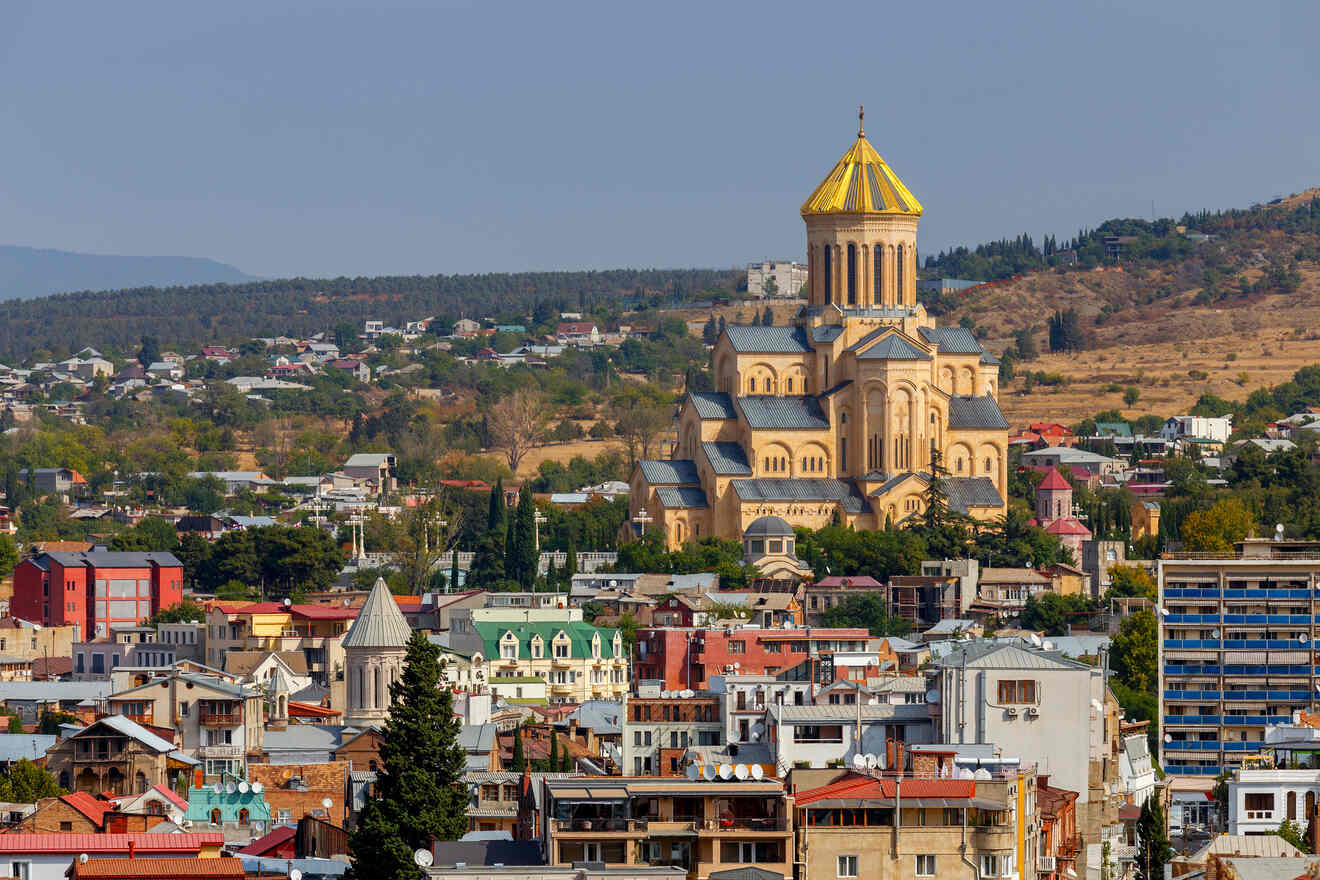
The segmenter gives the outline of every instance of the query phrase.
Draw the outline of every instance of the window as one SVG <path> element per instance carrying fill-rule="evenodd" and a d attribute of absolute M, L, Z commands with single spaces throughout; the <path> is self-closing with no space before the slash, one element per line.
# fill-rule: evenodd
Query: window
<path fill-rule="evenodd" d="M 1037 703 L 1036 684 L 1033 680 L 999 680 L 998 685 L 998 703 L 1003 704 L 1033 704 Z"/>
<path fill-rule="evenodd" d="M 831 247 L 827 244 L 824 248 L 824 303 L 828 304 L 832 302 L 832 277 L 833 273 Z"/>
<path fill-rule="evenodd" d="M 61 832 L 72 832 L 72 821 L 66 822 L 63 821 L 59 823 Z"/>
<path fill-rule="evenodd" d="M 932 854 L 920 854 L 915 856 L 915 872 L 916 876 L 935 876 L 936 872 L 936 856 Z"/>
<path fill-rule="evenodd" d="M 1247 793 L 1245 797 L 1245 807 L 1248 819 L 1271 819 L 1274 809 L 1274 793 Z"/>
<path fill-rule="evenodd" d="M 211 810 L 210 815 L 210 824 L 218 827 L 221 823 L 221 811 L 217 808 Z"/>
<path fill-rule="evenodd" d="M 238 824 L 241 826 L 247 826 L 249 823 L 249 811 L 245 808 L 239 810 L 238 817 Z"/>
<path fill-rule="evenodd" d="M 857 248 L 855 244 L 850 243 L 847 247 L 847 301 L 849 305 L 856 305 L 857 299 Z"/>
<path fill-rule="evenodd" d="M 10 866 L 9 875 L 16 880 L 30 880 L 31 874 L 31 862 L 12 862 Z"/>
<path fill-rule="evenodd" d="M 743 640 L 731 640 L 728 644 L 730 654 L 745 654 L 746 650 L 746 642 Z"/>
<path fill-rule="evenodd" d="M 764 648 L 765 652 L 771 654 L 780 654 L 782 651 L 782 644 L 774 641 L 765 643 Z"/>
<path fill-rule="evenodd" d="M 557 658 L 565 658 L 569 657 L 569 646 L 567 642 L 562 642 L 554 645 L 554 656 Z"/>
<path fill-rule="evenodd" d="M 842 877 L 849 878 L 858 876 L 858 856 L 854 855 L 842 855 L 837 857 L 837 876 Z"/>
<path fill-rule="evenodd" d="M 282 824 L 287 824 L 291 822 L 291 810 L 287 808 L 282 808 L 277 811 L 277 821 Z"/>
<path fill-rule="evenodd" d="M 510 641 L 501 644 L 500 649 L 500 656 L 504 659 L 517 659 L 517 645 L 516 641 Z"/>

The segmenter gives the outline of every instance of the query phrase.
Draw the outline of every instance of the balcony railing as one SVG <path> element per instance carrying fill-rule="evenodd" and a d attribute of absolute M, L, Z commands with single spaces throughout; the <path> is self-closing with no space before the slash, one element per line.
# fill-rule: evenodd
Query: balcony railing
<path fill-rule="evenodd" d="M 79 752 L 75 753 L 75 762 L 81 763 L 104 762 L 119 762 L 125 760 L 126 756 L 125 752 L 121 750 L 114 751 L 95 751 Z"/>
<path fill-rule="evenodd" d="M 699 830 L 706 832 L 751 831 L 771 832 L 784 831 L 788 830 L 786 819 L 779 817 L 760 817 L 736 818 L 705 819 L 700 823 Z"/>
<path fill-rule="evenodd" d="M 198 747 L 197 751 L 200 757 L 208 758 L 234 758 L 241 757 L 243 753 L 242 747 L 230 744 L 223 744 L 221 745 L 205 745 Z"/>
<path fill-rule="evenodd" d="M 647 824 L 645 820 L 618 818 L 607 818 L 555 820 L 555 830 L 560 833 L 591 832 L 645 832 Z"/>
<path fill-rule="evenodd" d="M 228 727 L 237 726 L 242 723 L 242 716 L 238 713 L 226 713 L 204 712 L 199 716 L 200 723 L 204 726 L 221 726 Z"/>

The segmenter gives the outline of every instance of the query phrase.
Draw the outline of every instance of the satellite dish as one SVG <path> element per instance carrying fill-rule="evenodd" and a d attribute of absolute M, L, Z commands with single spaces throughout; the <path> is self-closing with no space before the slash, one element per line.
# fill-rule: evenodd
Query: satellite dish
<path fill-rule="evenodd" d="M 1029 637 L 1031 644 L 1036 647 L 1042 647 L 1042 642 L 1040 637 L 1033 633 Z"/>
<path fill-rule="evenodd" d="M 734 767 L 734 776 L 740 781 L 746 780 L 750 774 L 750 770 L 746 764 L 739 764 Z"/>
<path fill-rule="evenodd" d="M 1309 637 L 1305 633 L 1301 633 L 1298 637 L 1298 642 L 1301 644 L 1305 644 L 1309 641 Z"/>
<path fill-rule="evenodd" d="M 730 779 L 733 775 L 733 767 L 729 764 L 723 763 L 719 765 L 718 774 L 721 779 L 726 780 Z"/>
<path fill-rule="evenodd" d="M 973 775 L 973 779 L 980 781 L 988 781 L 992 779 L 991 773 L 985 768 L 978 768 Z"/>
<path fill-rule="evenodd" d="M 1043 644 L 1044 649 L 1047 651 L 1053 651 L 1055 647 L 1054 642 L 1046 640 Z"/>
<path fill-rule="evenodd" d="M 1281 523 L 1275 525 L 1275 532 L 1276 540 L 1282 540 L 1284 536 L 1285 526 Z"/>
<path fill-rule="evenodd" d="M 760 780 L 764 778 L 764 770 L 761 764 L 752 764 L 750 770 L 753 780 Z"/>
<path fill-rule="evenodd" d="M 686 775 L 689 780 L 695 780 L 699 777 L 701 772 L 697 764 L 689 764 L 686 770 Z"/>
<path fill-rule="evenodd" d="M 223 790 L 222 784 L 218 782 L 213 785 L 213 792 L 217 795 L 222 794 Z"/>
<path fill-rule="evenodd" d="M 1172 735 L 1166 732 L 1163 736 L 1163 741 L 1166 743 L 1172 743 Z"/>
<path fill-rule="evenodd" d="M 974 778 L 974 774 L 969 769 L 964 767 L 959 767 L 956 772 L 956 778 L 963 780 L 969 780 Z"/>
<path fill-rule="evenodd" d="M 333 806 L 333 801 L 328 796 L 321 801 L 323 807 L 328 810 Z"/>
<path fill-rule="evenodd" d="M 252 785 L 252 791 L 255 793 L 261 793 L 264 788 L 263 784 L 259 782 L 253 782 Z"/>
<path fill-rule="evenodd" d="M 702 776 L 707 781 L 711 781 L 715 779 L 716 773 L 714 765 L 706 764 L 702 769 Z M 1318 683 L 1316 688 L 1320 689 L 1320 683 Z"/>
<path fill-rule="evenodd" d="M 234 794 L 236 791 L 236 786 L 231 782 L 225 784 L 225 790 L 227 794 Z"/>
<path fill-rule="evenodd" d="M 78 856 L 78 860 L 80 864 L 85 864 L 89 861 L 89 857 L 87 853 L 82 853 Z"/>
<path fill-rule="evenodd" d="M 416 865 L 423 868 L 432 866 L 434 858 L 433 854 L 429 849 L 420 848 L 415 851 L 413 855 L 413 859 Z"/>
<path fill-rule="evenodd" d="M 886 766 L 884 754 L 876 753 L 871 756 L 875 758 L 877 768 L 884 769 Z"/>
<path fill-rule="evenodd" d="M 1221 633 L 1219 629 L 1214 629 L 1211 633 L 1212 638 L 1216 639 L 1220 638 Z"/>
<path fill-rule="evenodd" d="M 940 701 L 940 692 L 936 689 L 931 689 L 926 692 L 926 702 L 932 704 L 938 704 Z"/>
<path fill-rule="evenodd" d="M 250 788 L 249 784 L 245 781 L 241 781 L 238 785 L 239 792 L 245 794 L 249 792 Z"/>
<path fill-rule="evenodd" d="M 735 670 L 740 669 L 741 664 L 740 663 L 740 662 L 735 661 L 733 664 Z"/>
<path fill-rule="evenodd" d="M 302 880 L 303 875 L 300 869 L 295 868 L 291 868 L 288 876 L 290 880 Z"/>
<path fill-rule="evenodd" d="M 286 597 L 283 601 L 283 605 L 287 608 L 291 607 L 292 603 L 291 598 Z"/>
<path fill-rule="evenodd" d="M 853 756 L 852 760 L 853 766 L 857 769 L 862 769 L 866 766 L 865 755 L 858 753 Z"/>
<path fill-rule="evenodd" d="M 689 699 L 693 698 L 695 694 L 694 690 L 690 689 L 684 689 L 681 693 L 682 698 Z"/>

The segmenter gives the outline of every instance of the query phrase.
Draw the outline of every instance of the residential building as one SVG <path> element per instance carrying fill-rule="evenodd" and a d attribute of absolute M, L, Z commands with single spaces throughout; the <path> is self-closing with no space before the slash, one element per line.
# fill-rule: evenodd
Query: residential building
<path fill-rule="evenodd" d="M 692 780 L 685 778 L 593 777 L 588 786 L 580 779 L 542 779 L 545 806 L 541 832 L 548 866 L 588 862 L 616 866 L 679 866 L 694 880 L 707 880 L 723 870 L 757 868 L 781 877 L 793 876 L 793 827 L 783 782 L 772 780 Z"/>
<path fill-rule="evenodd" d="M 1048 776 L 1037 776 L 1036 799 L 1040 819 L 1038 873 L 1039 880 L 1062 880 L 1078 876 L 1076 863 L 1081 850 L 1081 837 L 1078 831 L 1076 812 L 1077 793 L 1048 785 Z"/>
<path fill-rule="evenodd" d="M 724 737 L 727 742 L 741 744 L 765 741 L 765 713 L 770 705 L 810 705 L 818 691 L 828 686 L 829 682 L 823 681 L 823 670 L 819 663 L 803 662 L 773 675 L 740 673 L 711 676 L 711 692 L 724 694 L 722 703 Z M 652 685 L 654 690 L 659 691 L 657 683 Z M 814 672 L 816 681 L 810 677 Z"/>
<path fill-rule="evenodd" d="M 1155 770 L 1150 756 L 1149 745 L 1146 735 L 1142 732 L 1122 736 L 1119 769 L 1119 776 L 1122 783 L 1122 793 L 1129 804 L 1140 807 L 1154 794 L 1156 781 Z"/>
<path fill-rule="evenodd" d="M 491 676 L 537 676 L 548 681 L 551 702 L 582 701 L 592 699 L 616 699 L 628 691 L 630 683 L 628 660 L 619 630 L 592 626 L 583 622 L 581 609 L 483 609 L 457 609 L 451 617 L 450 643 L 460 650 L 479 652 L 487 658 Z"/>
<path fill-rule="evenodd" d="M 770 704 L 765 713 L 766 742 L 770 744 L 772 755 L 781 777 L 794 767 L 824 768 L 831 766 L 850 766 L 855 755 L 887 755 L 883 766 L 892 767 L 897 759 L 892 751 L 897 744 L 928 743 L 936 741 L 929 707 L 921 703 L 864 705 L 852 704 L 794 706 Z"/>
<path fill-rule="evenodd" d="M 747 289 L 750 296 L 759 298 L 770 297 L 798 298 L 808 282 L 808 268 L 805 264 L 794 261 L 765 261 L 747 265 Z"/>
<path fill-rule="evenodd" d="M 364 480 L 375 492 L 388 492 L 394 490 L 396 483 L 394 476 L 397 464 L 394 453 L 358 453 L 349 457 L 342 469 L 343 473 L 355 479 Z"/>
<path fill-rule="evenodd" d="M 110 715 L 96 721 L 60 741 L 47 751 L 45 766 L 62 788 L 71 791 L 96 793 L 109 792 L 119 795 L 146 792 L 150 787 L 171 784 L 175 772 L 184 771 L 190 773 L 195 762 L 179 753 L 176 745 L 122 715 Z"/>
<path fill-rule="evenodd" d="M 695 629 L 691 628 L 651 627 L 639 629 L 634 660 L 637 680 L 658 680 L 665 690 L 710 690 L 712 675 L 761 674 L 773 676 L 810 658 L 817 658 L 828 667 L 832 661 L 824 659 L 837 651 L 865 651 L 875 642 L 865 628 L 784 628 L 768 629 L 753 627 Z"/>
<path fill-rule="evenodd" d="M 329 821 L 343 828 L 348 821 L 348 806 L 345 799 L 348 790 L 350 761 L 339 761 L 305 764 L 251 764 L 248 768 L 248 782 L 260 785 L 273 822 L 282 825 L 299 822 L 303 818 L 309 816 Z"/>
<path fill-rule="evenodd" d="M 591 347 L 600 344 L 602 340 L 602 336 L 598 327 L 592 321 L 566 321 L 558 324 L 554 334 L 557 342 L 562 346 Z"/>
<path fill-rule="evenodd" d="M 854 596 L 873 594 L 878 594 L 882 602 L 886 600 L 885 585 L 869 576 L 827 576 L 806 585 L 804 600 L 806 623 L 813 626 L 822 626 L 824 616 L 830 609 L 842 604 Z"/>
<path fill-rule="evenodd" d="M 48 658 L 72 658 L 73 643 L 79 640 L 82 630 L 82 623 L 49 626 L 37 625 L 18 617 L 6 616 L 0 618 L 0 655 L 34 660 Z"/>
<path fill-rule="evenodd" d="M 1158 537 L 1159 530 L 1160 504 L 1156 501 L 1139 499 L 1134 501 L 1130 509 L 1131 523 L 1131 538 L 1135 542 L 1147 537 Z"/>
<path fill-rule="evenodd" d="M 109 636 L 113 625 L 137 625 L 161 610 L 182 602 L 183 565 L 171 553 L 157 552 L 146 553 L 93 551 L 84 553 L 47 552 L 22 560 L 13 572 L 14 592 L 10 607 L 12 615 L 47 626 L 79 625 L 84 638 Z"/>
<path fill-rule="evenodd" d="M 690 746 L 724 746 L 724 711 L 720 695 L 681 692 L 676 694 L 659 697 L 633 697 L 625 698 L 621 765 L 624 772 L 636 776 L 683 776 L 687 769 L 686 754 Z"/>
<path fill-rule="evenodd" d="M 1169 441 L 1208 440 L 1222 445 L 1226 443 L 1232 433 L 1232 424 L 1233 416 L 1230 414 L 1222 417 L 1208 417 L 1184 415 L 1168 418 L 1161 429 L 1160 436 Z"/>
<path fill-rule="evenodd" d="M 1008 424 L 998 405 L 998 363 L 964 327 L 938 327 L 916 299 L 917 233 L 922 207 L 859 131 L 857 139 L 802 206 L 808 252 L 808 301 L 790 326 L 726 326 L 712 350 L 716 391 L 686 395 L 677 418 L 677 443 L 670 460 L 641 460 L 632 474 L 628 534 L 635 535 L 647 516 L 671 549 L 705 536 L 739 540 L 752 520 L 771 514 L 794 526 L 821 527 L 835 518 L 858 529 L 878 529 L 918 514 L 923 507 L 932 448 L 938 450 L 950 474 L 944 481 L 950 507 L 982 521 L 1001 517 L 1006 508 Z"/>
<path fill-rule="evenodd" d="M 191 788 L 185 818 L 185 826 L 221 832 L 226 842 L 244 844 L 267 833 L 272 823 L 272 815 L 265 798 L 264 786 L 251 784 L 242 777 L 227 776 L 217 784 Z"/>
<path fill-rule="evenodd" d="M 37 495 L 55 495 L 67 500 L 86 487 L 86 478 L 79 472 L 71 468 L 28 468 L 18 471 L 18 479 Z"/>
<path fill-rule="evenodd" d="M 1022 465 L 1029 467 L 1054 467 L 1083 468 L 1104 478 L 1116 479 L 1128 468 L 1128 462 L 1122 459 L 1114 458 L 1067 446 L 1053 446 L 1045 448 L 1025 451 L 1021 454 Z"/>
<path fill-rule="evenodd" d="M 0 835 L 0 868 L 9 876 L 26 880 L 61 880 L 74 875 L 72 866 L 82 864 L 81 857 L 87 855 L 87 865 L 100 865 L 106 862 L 117 864 L 130 858 L 152 861 L 165 858 L 174 862 L 203 859 L 218 863 L 236 861 L 220 858 L 224 838 L 222 834 L 207 831 L 170 834 L 154 833 L 53 834 L 37 832 L 14 832 Z M 236 880 L 235 875 L 225 875 Z"/>
<path fill-rule="evenodd" d="M 260 492 L 278 485 L 278 481 L 273 480 L 260 471 L 199 471 L 191 472 L 187 475 L 190 479 L 200 480 L 205 479 L 214 479 L 224 484 L 225 495 L 235 495 L 247 492 Z"/>
<path fill-rule="evenodd" d="M 317 683 L 327 686 L 344 678 L 343 636 L 360 609 L 339 605 L 283 604 L 278 602 L 248 603 L 218 603 L 208 611 L 206 621 L 206 664 L 215 669 L 223 669 L 226 655 L 230 650 L 251 651 L 302 652 L 306 660 L 307 671 Z"/>
<path fill-rule="evenodd" d="M 899 880 L 928 877 L 1032 878 L 1042 866 L 1038 863 L 1039 837 L 1034 773 L 1026 771 L 982 775 L 990 779 L 897 778 L 853 771 L 825 785 L 798 792 L 793 802 L 797 841 L 795 856 L 803 862 L 802 876 Z"/>
<path fill-rule="evenodd" d="M 1080 558 L 1081 568 L 1089 578 L 1091 598 L 1098 598 L 1106 594 L 1112 586 L 1110 571 L 1114 566 L 1126 564 L 1126 541 L 1118 540 L 1087 540 L 1082 542 L 1082 550 Z M 1138 540 L 1136 533 L 1136 525 L 1134 519 L 1133 532 L 1133 541 Z"/>
<path fill-rule="evenodd" d="M 1250 540 L 1239 545 L 1237 558 L 1161 559 L 1158 563 L 1158 606 L 1167 613 L 1159 617 L 1159 688 L 1163 738 L 1158 762 L 1168 773 L 1206 777 L 1209 781 L 1262 747 L 1268 725 L 1288 723 L 1294 711 L 1311 709 L 1320 681 L 1310 650 L 1317 634 L 1314 609 L 1320 598 L 1320 550 L 1306 542 Z"/>
<path fill-rule="evenodd" d="M 184 672 L 171 668 L 167 674 L 153 678 L 146 683 L 111 694 L 108 699 L 109 708 L 135 722 L 173 731 L 181 749 L 201 760 L 206 778 L 213 781 L 227 774 L 244 777 L 247 755 L 261 751 L 265 724 L 262 693 L 259 689 L 229 682 L 219 676 Z"/>
<path fill-rule="evenodd" d="M 1025 607 L 1028 599 L 1043 593 L 1054 592 L 1054 579 L 1045 572 L 1030 568 L 998 568 L 984 567 L 980 569 L 977 598 L 969 610 L 976 614 L 1012 618 L 1020 614 Z"/>

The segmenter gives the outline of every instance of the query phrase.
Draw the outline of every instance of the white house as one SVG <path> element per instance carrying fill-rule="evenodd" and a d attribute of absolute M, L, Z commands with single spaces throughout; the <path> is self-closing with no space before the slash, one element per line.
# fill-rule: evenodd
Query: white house
<path fill-rule="evenodd" d="M 1155 783 L 1155 774 L 1149 751 L 1149 744 L 1144 734 L 1134 734 L 1122 738 L 1119 760 L 1119 774 L 1123 787 L 1123 793 L 1130 804 L 1142 806 L 1154 791 Z"/>
<path fill-rule="evenodd" d="M 886 740 L 891 737 L 910 743 L 928 743 L 934 741 L 930 713 L 927 706 L 921 704 L 901 705 L 771 705 L 766 712 L 767 741 L 781 774 L 796 766 L 803 765 L 822 769 L 841 760 L 847 764 L 858 754 L 883 755 L 886 751 Z"/>
<path fill-rule="evenodd" d="M 1227 441 L 1232 432 L 1232 414 L 1221 417 L 1202 417 L 1186 415 L 1170 417 L 1161 428 L 1161 437 L 1170 441 L 1185 439 L 1202 439 L 1223 443 Z"/>
<path fill-rule="evenodd" d="M 1023 465 L 1038 467 L 1046 466 L 1055 467 L 1082 467 L 1103 477 L 1119 475 L 1129 464 L 1121 459 L 1112 458 L 1084 450 L 1070 447 L 1048 447 L 1042 449 L 1023 452 L 1021 458 Z"/>
<path fill-rule="evenodd" d="M 1308 809 L 1313 809 L 1320 792 L 1320 770 L 1310 769 L 1286 770 L 1280 769 L 1242 770 L 1228 784 L 1229 834 L 1272 834 L 1285 819 L 1306 827 Z"/>

